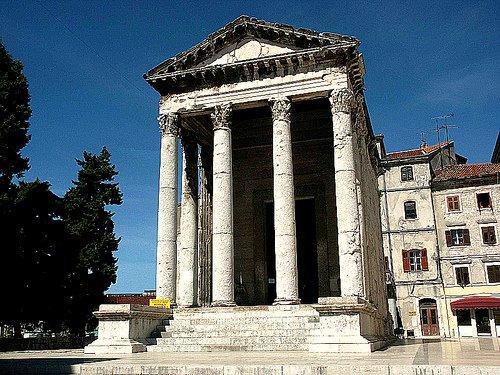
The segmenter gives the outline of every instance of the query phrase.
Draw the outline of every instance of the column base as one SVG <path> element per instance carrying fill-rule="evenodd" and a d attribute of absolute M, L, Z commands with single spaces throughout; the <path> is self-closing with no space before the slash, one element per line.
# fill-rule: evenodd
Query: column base
<path fill-rule="evenodd" d="M 212 307 L 233 307 L 237 306 L 235 302 L 231 301 L 214 301 L 209 305 Z"/>
<path fill-rule="evenodd" d="M 295 305 L 300 304 L 300 299 L 284 299 L 280 298 L 279 300 L 277 297 L 273 303 L 273 305 Z"/>

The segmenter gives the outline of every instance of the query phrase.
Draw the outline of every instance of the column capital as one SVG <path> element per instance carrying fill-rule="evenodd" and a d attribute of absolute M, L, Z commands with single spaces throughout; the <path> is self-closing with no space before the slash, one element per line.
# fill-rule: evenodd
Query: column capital
<path fill-rule="evenodd" d="M 225 103 L 220 105 L 216 105 L 213 112 L 211 113 L 211 117 L 213 124 L 214 130 L 226 128 L 227 129 L 231 129 L 232 111 L 233 113 L 232 107 L 232 103 Z"/>
<path fill-rule="evenodd" d="M 179 136 L 180 132 L 179 125 L 179 115 L 176 113 L 168 113 L 166 114 L 160 114 L 157 119 L 159 124 L 160 131 L 162 135 L 170 134 L 171 135 Z"/>
<path fill-rule="evenodd" d="M 291 103 L 290 99 L 286 97 L 280 97 L 276 98 L 269 99 L 270 106 L 271 105 L 273 121 L 290 121 Z"/>
<path fill-rule="evenodd" d="M 329 98 L 331 106 L 332 113 L 343 112 L 350 113 L 352 109 L 356 107 L 356 103 L 355 98 L 352 91 L 346 88 L 336 89 L 331 91 Z"/>

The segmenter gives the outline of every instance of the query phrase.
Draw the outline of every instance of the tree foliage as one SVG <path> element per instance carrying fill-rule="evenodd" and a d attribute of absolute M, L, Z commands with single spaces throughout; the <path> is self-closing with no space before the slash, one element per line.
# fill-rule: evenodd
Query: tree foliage
<path fill-rule="evenodd" d="M 67 230 L 72 242 L 71 246 L 77 255 L 72 286 L 75 291 L 71 305 L 72 316 L 76 319 L 72 321 L 72 329 L 76 332 L 80 332 L 85 328 L 80 323 L 88 321 L 91 317 L 92 309 L 102 302 L 104 292 L 110 285 L 116 281 L 116 260 L 112 253 L 118 249 L 119 240 L 114 233 L 113 213 L 105 208 L 109 205 L 118 205 L 122 203 L 122 195 L 114 178 L 117 174 L 115 167 L 110 161 L 110 153 L 104 147 L 98 156 L 84 151 L 83 159 L 76 161 L 81 168 L 78 174 L 78 179 L 73 182 L 74 186 L 64 195 L 64 220 Z"/>
<path fill-rule="evenodd" d="M 2 43 L 0 43 L 0 187 L 8 185 L 13 177 L 22 177 L 23 173 L 29 168 L 28 158 L 21 156 L 21 150 L 26 146 L 30 139 L 28 132 L 31 111 L 29 103 L 30 98 L 27 81 L 22 71 L 23 66 L 21 62 L 13 59 L 7 51 Z"/>
<path fill-rule="evenodd" d="M 114 179 L 117 174 L 115 166 L 109 161 L 111 156 L 106 147 L 97 155 L 84 151 L 83 160 L 76 160 L 80 168 L 77 179 L 62 198 L 51 192 L 49 183 L 38 180 L 28 182 L 20 180 L 29 167 L 28 159 L 20 154 L 30 139 L 28 132 L 30 114 L 28 85 L 19 61 L 14 60 L 0 42 L 0 232 L 2 240 L 0 248 L 0 292 L 5 303 L 0 310 L 0 321 L 20 327 L 20 323 L 36 323 L 43 321 L 45 328 L 57 331 L 67 329 L 77 334 L 83 334 L 95 308 L 101 303 L 106 289 L 116 280 L 116 260 L 112 253 L 118 248 L 119 240 L 114 233 L 113 213 L 105 208 L 110 205 L 122 204 L 122 195 Z"/>

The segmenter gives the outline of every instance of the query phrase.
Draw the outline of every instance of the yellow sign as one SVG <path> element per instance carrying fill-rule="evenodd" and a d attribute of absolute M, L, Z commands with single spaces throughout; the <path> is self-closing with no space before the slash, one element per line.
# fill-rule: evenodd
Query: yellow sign
<path fill-rule="evenodd" d="M 150 299 L 149 302 L 149 306 L 156 307 L 163 307 L 169 309 L 170 309 L 171 302 L 170 299 L 162 298 L 157 298 L 155 299 Z"/>
<path fill-rule="evenodd" d="M 412 310 L 410 310 L 409 312 L 408 310 L 408 315 L 411 316 L 416 316 L 416 311 Z"/>

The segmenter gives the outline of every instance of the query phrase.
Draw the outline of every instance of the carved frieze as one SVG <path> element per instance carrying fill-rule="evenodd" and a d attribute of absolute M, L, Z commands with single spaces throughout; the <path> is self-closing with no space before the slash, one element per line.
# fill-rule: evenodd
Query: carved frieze
<path fill-rule="evenodd" d="M 231 128 L 232 114 L 232 103 L 226 103 L 224 104 L 214 106 L 214 111 L 212 112 L 211 117 L 213 124 L 214 130 L 225 128 Z"/>

